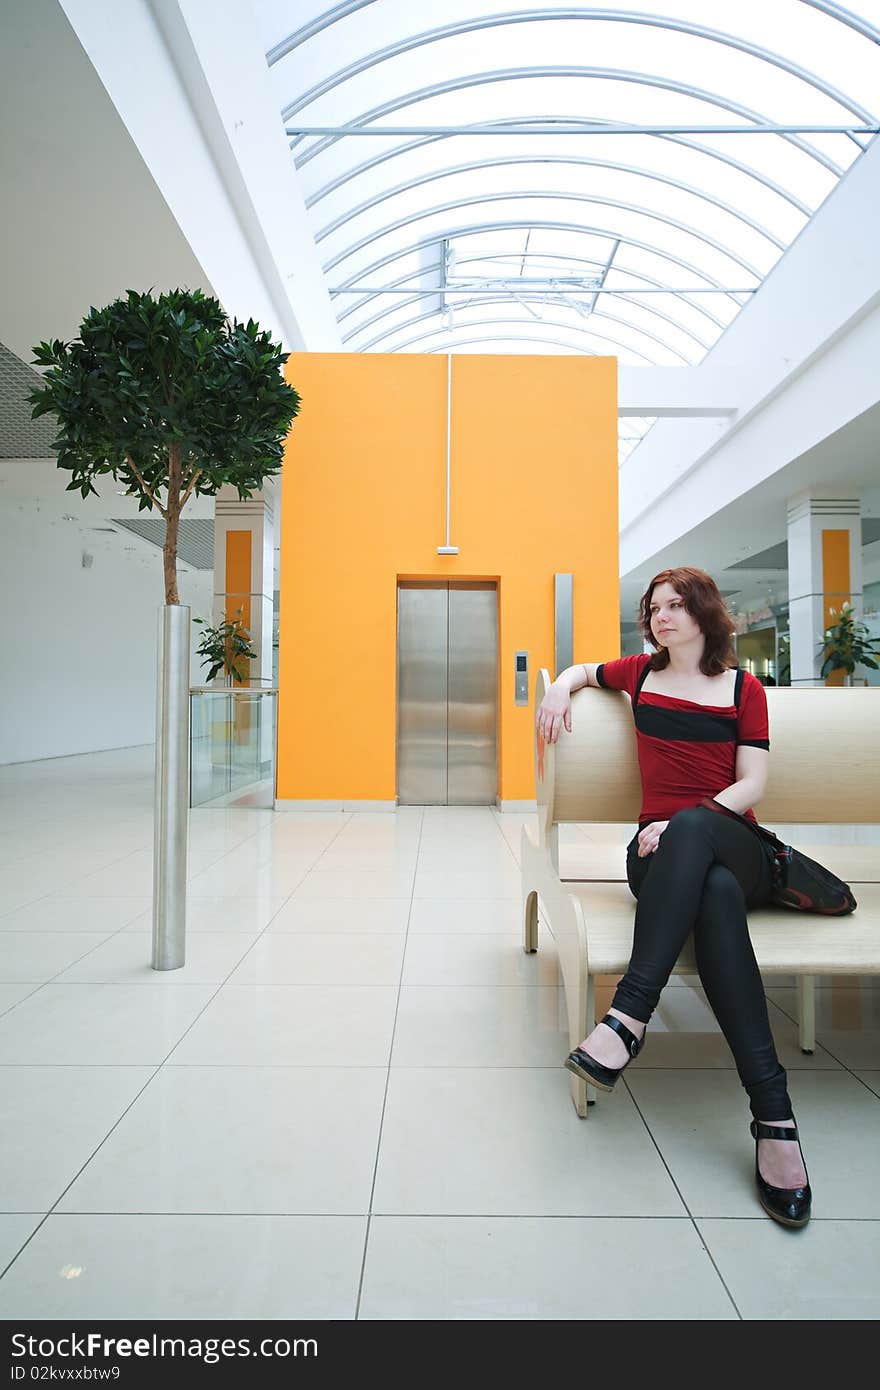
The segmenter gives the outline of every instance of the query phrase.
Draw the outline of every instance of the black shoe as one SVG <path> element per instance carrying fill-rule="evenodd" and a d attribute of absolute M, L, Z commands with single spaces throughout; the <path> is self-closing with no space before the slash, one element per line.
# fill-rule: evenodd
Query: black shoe
<path fill-rule="evenodd" d="M 758 1167 L 758 1139 L 799 1141 L 796 1127 L 771 1126 L 753 1119 L 749 1129 L 756 1142 L 756 1182 L 760 1203 L 769 1216 L 778 1222 L 790 1227 L 804 1227 L 809 1220 L 811 1213 L 811 1189 L 808 1182 L 804 1186 L 792 1189 L 777 1188 L 766 1182 Z"/>
<path fill-rule="evenodd" d="M 612 1090 L 619 1076 L 632 1059 L 638 1055 L 644 1043 L 644 1035 L 640 1040 L 615 1016 L 606 1014 L 601 1022 L 619 1035 L 628 1049 L 630 1056 L 619 1068 L 610 1068 L 602 1065 L 580 1047 L 574 1048 L 563 1065 L 583 1080 L 607 1092 Z"/>

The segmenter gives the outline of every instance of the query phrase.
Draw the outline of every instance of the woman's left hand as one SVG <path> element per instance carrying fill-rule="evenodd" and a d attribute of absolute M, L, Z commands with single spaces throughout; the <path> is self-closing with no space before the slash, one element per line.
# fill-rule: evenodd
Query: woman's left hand
<path fill-rule="evenodd" d="M 639 831 L 638 838 L 638 857 L 646 857 L 656 851 L 662 834 L 670 822 L 666 820 L 648 824 Z"/>

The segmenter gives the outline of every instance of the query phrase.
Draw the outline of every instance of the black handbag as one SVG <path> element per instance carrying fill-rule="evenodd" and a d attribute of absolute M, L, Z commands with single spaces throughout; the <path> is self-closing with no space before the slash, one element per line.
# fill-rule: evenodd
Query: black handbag
<path fill-rule="evenodd" d="M 780 905 L 800 911 L 829 915 L 847 915 L 855 910 L 857 903 L 850 886 L 825 867 L 790 845 L 786 845 L 770 830 L 722 805 L 713 799 L 707 798 L 701 803 L 706 808 L 723 814 L 743 824 L 758 836 L 770 862 L 772 882 L 771 900 Z"/>

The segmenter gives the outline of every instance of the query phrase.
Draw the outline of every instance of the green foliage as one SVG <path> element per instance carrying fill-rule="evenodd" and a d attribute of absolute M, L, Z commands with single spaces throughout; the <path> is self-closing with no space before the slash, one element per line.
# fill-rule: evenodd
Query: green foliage
<path fill-rule="evenodd" d="M 214 495 L 222 485 L 233 485 L 244 500 L 281 469 L 283 442 L 300 405 L 299 394 L 282 379 L 286 355 L 255 322 L 228 321 L 219 302 L 201 292 L 176 289 L 155 297 L 133 291 L 102 309 L 91 308 L 74 342 L 46 341 L 35 347 L 35 364 L 45 369 L 42 385 L 31 392 L 32 416 L 53 413 L 58 419 L 57 465 L 72 475 L 67 489 L 96 495 L 96 480 L 107 474 L 139 498 L 139 511 L 157 508 L 166 520 L 166 601 L 175 602 L 178 515 L 191 494 Z"/>
<path fill-rule="evenodd" d="M 80 338 L 71 343 L 45 342 L 35 348 L 35 364 L 48 369 L 42 386 L 32 392 L 33 417 L 53 412 L 59 420 L 58 466 L 73 473 L 69 489 L 95 493 L 94 480 L 103 473 L 125 482 L 131 492 L 141 491 L 141 509 L 155 505 L 132 469 L 133 462 L 155 496 L 168 482 L 169 446 L 179 446 L 184 476 L 199 468 L 195 493 L 213 495 L 222 484 L 234 484 L 244 499 L 280 468 L 283 439 L 299 407 L 299 395 L 283 381 L 281 372 L 286 356 L 251 319 L 247 324 L 227 320 L 219 302 L 196 291 L 175 290 L 157 297 L 133 292 L 100 310 L 92 308 L 80 327 Z"/>
<path fill-rule="evenodd" d="M 202 666 L 210 666 L 206 679 L 207 684 L 221 672 L 241 683 L 247 674 L 241 668 L 241 663 L 245 660 L 257 658 L 257 653 L 250 648 L 251 634 L 241 621 L 241 607 L 235 619 L 211 626 L 202 618 L 193 619 L 194 624 L 202 625 L 205 630 L 200 644 L 196 649 L 196 653 L 203 658 Z"/>
<path fill-rule="evenodd" d="M 875 670 L 880 669 L 875 658 L 880 657 L 880 642 L 871 638 L 867 626 L 855 618 L 850 603 L 843 603 L 839 615 L 835 609 L 830 609 L 831 616 L 837 616 L 837 622 L 826 630 L 821 648 L 824 658 L 820 673 L 824 677 L 833 671 L 842 669 L 851 675 L 859 664 Z"/>

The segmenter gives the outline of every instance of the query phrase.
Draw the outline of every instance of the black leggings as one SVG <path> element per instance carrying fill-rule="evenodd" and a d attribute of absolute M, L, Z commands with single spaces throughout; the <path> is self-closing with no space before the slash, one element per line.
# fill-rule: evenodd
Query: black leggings
<path fill-rule="evenodd" d="M 630 964 L 614 995 L 613 1008 L 647 1024 L 689 934 L 693 931 L 697 968 L 705 993 L 732 1052 L 754 1117 L 769 1121 L 792 1118 L 785 1073 L 778 1060 L 770 1028 L 763 986 L 748 932 L 746 909 L 769 900 L 771 885 L 770 866 L 758 838 L 745 827 L 719 813 L 697 807 L 673 815 L 654 853 L 639 859 L 636 835 L 626 850 L 629 887 L 637 899 L 633 948 Z"/>

